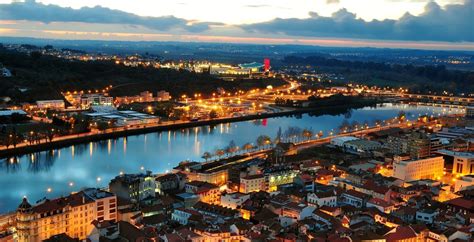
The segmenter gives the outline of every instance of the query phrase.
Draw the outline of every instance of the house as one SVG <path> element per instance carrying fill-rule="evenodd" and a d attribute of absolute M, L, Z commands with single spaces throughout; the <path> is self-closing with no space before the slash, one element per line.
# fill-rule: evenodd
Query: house
<path fill-rule="evenodd" d="M 308 193 L 307 196 L 307 202 L 311 205 L 313 205 L 319 207 L 326 206 L 333 207 L 337 206 L 337 196 L 335 192 L 336 191 L 328 191 L 324 192 L 318 192 Z"/>
<path fill-rule="evenodd" d="M 180 241 L 195 242 L 199 242 L 204 241 L 204 238 L 198 234 L 194 232 L 189 228 L 182 228 L 172 233 L 168 233 L 162 236 L 159 238 L 165 242 L 175 242 Z"/>
<path fill-rule="evenodd" d="M 312 218 L 325 224 L 324 225 L 326 226 L 322 226 L 327 229 L 331 228 L 334 224 L 333 225 L 334 218 L 330 215 L 320 210 L 314 210 L 312 214 Z"/>
<path fill-rule="evenodd" d="M 171 173 L 156 177 L 155 179 L 156 189 L 155 187 L 155 192 L 161 195 L 167 193 L 165 192 L 174 191 L 178 191 L 184 189 L 185 184 L 186 180 L 186 175 L 182 173 L 178 172 L 179 173 Z"/>
<path fill-rule="evenodd" d="M 266 179 L 264 175 L 262 174 L 258 174 L 254 175 L 251 175 L 240 178 L 240 184 L 239 191 L 246 194 L 252 192 L 265 191 L 266 189 Z"/>
<path fill-rule="evenodd" d="M 302 188 L 306 191 L 313 191 L 314 189 L 314 177 L 308 174 L 298 174 L 294 179 L 294 184 Z"/>
<path fill-rule="evenodd" d="M 412 226 L 398 226 L 387 233 L 384 237 L 387 242 L 402 242 L 421 241 L 425 241 L 424 238 L 425 240 L 424 234 L 416 231 Z"/>
<path fill-rule="evenodd" d="M 294 202 L 290 202 L 282 207 L 280 215 L 298 220 L 298 221 L 311 216 L 313 211 L 316 209 L 315 207 L 306 205 L 307 204 L 299 204 Z"/>
<path fill-rule="evenodd" d="M 373 197 L 368 201 L 367 202 L 366 207 L 368 208 L 372 207 L 376 208 L 380 211 L 384 213 L 390 213 L 394 210 L 394 206 L 382 199 Z"/>
<path fill-rule="evenodd" d="M 242 207 L 243 204 L 249 199 L 250 199 L 250 194 L 236 193 L 230 193 L 226 194 L 223 194 L 221 197 L 220 205 L 227 208 L 236 209 Z"/>
<path fill-rule="evenodd" d="M 186 225 L 190 223 L 190 221 L 200 221 L 202 220 L 202 216 L 199 212 L 189 209 L 182 208 L 178 208 L 174 210 L 171 217 L 172 220 L 177 222 L 182 225 Z"/>
<path fill-rule="evenodd" d="M 198 202 L 193 206 L 194 210 L 198 211 L 200 214 L 206 217 L 210 217 L 207 221 L 213 220 L 213 221 L 218 223 L 222 223 L 229 220 L 237 218 L 240 214 L 241 213 L 237 210 L 232 209 L 223 207 L 224 206 L 215 205 L 202 202 Z"/>
<path fill-rule="evenodd" d="M 426 224 L 433 224 L 435 218 L 438 214 L 438 212 L 434 209 L 427 208 L 420 210 L 416 211 L 416 221 L 422 222 Z"/>
<path fill-rule="evenodd" d="M 203 202 L 211 204 L 218 204 L 220 201 L 220 194 L 219 187 L 216 185 L 209 183 L 201 181 L 192 181 L 185 184 L 185 189 L 186 193 L 190 193 L 195 194 L 199 197 L 200 201 Z"/>
<path fill-rule="evenodd" d="M 341 194 L 341 203 L 353 206 L 359 208 L 365 207 L 366 206 L 366 202 L 369 200 L 370 196 L 366 194 L 359 192 L 355 190 L 347 190 Z"/>
<path fill-rule="evenodd" d="M 122 174 L 118 176 L 111 180 L 109 184 L 109 188 L 110 192 L 115 193 L 118 197 L 135 201 L 141 201 L 151 197 L 155 197 L 155 185 L 154 178 L 148 170 L 146 174 Z"/>
<path fill-rule="evenodd" d="M 406 223 L 414 223 L 417 209 L 412 207 L 407 206 L 404 206 L 392 211 L 392 215 L 397 217 L 399 218 Z"/>
<path fill-rule="evenodd" d="M 448 210 L 455 213 L 459 213 L 465 215 L 469 214 L 470 213 L 474 213 L 474 201 L 472 200 L 466 199 L 462 197 L 461 197 L 450 200 L 449 200 L 446 202 Z"/>

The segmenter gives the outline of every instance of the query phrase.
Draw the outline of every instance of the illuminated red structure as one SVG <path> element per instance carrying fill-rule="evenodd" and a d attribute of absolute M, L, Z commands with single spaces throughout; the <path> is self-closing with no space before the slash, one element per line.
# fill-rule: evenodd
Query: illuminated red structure
<path fill-rule="evenodd" d="M 264 71 L 267 72 L 269 71 L 270 67 L 270 59 L 266 58 L 264 60 Z"/>

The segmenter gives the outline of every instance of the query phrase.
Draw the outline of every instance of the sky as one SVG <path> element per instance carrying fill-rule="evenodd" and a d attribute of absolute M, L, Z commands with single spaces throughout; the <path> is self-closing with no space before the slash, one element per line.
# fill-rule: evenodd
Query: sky
<path fill-rule="evenodd" d="M 82 0 L 0 0 L 0 36 L 12 36 L 69 39 L 138 40 L 151 41 L 190 41 L 283 44 L 297 44 L 335 46 L 360 46 L 405 48 L 474 50 L 474 0 L 236 0 Z"/>

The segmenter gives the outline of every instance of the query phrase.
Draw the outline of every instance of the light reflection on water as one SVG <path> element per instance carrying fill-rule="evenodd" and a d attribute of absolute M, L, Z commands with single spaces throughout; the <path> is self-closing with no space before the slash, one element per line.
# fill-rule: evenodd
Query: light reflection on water
<path fill-rule="evenodd" d="M 169 171 L 182 160 L 201 160 L 202 154 L 206 151 L 212 152 L 218 148 L 224 148 L 233 139 L 238 146 L 248 142 L 255 143 L 256 137 L 263 134 L 274 137 L 280 127 L 284 130 L 290 126 L 297 126 L 303 128 L 312 128 L 314 132 L 322 131 L 326 134 L 331 131 L 337 130 L 343 119 L 347 118 L 349 122 L 355 121 L 362 123 L 366 121 L 372 123 L 376 120 L 383 120 L 395 117 L 402 109 L 409 119 L 415 119 L 422 115 L 434 115 L 458 112 L 461 110 L 420 106 L 396 105 L 388 104 L 382 106 L 353 110 L 348 114 L 311 116 L 307 114 L 290 117 L 282 117 L 223 124 L 170 131 L 159 132 L 85 144 L 78 144 L 57 150 L 36 153 L 0 160 L 0 212 L 14 210 L 21 201 L 22 196 L 28 196 L 33 202 L 46 196 L 53 197 L 67 194 L 85 187 L 106 187 L 110 179 L 121 173 L 136 173 L 148 170 L 158 173 Z M 51 193 L 46 191 L 51 187 Z"/>

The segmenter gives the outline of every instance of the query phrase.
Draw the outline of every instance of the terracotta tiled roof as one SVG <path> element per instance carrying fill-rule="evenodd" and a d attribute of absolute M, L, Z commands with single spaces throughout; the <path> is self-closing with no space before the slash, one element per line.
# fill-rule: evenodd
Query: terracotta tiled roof
<path fill-rule="evenodd" d="M 416 232 L 409 226 L 400 226 L 396 228 L 395 232 L 387 234 L 385 237 L 386 241 L 388 242 L 404 240 L 411 239 L 415 239 L 417 236 Z"/>
<path fill-rule="evenodd" d="M 466 209 L 470 210 L 474 210 L 474 200 L 470 200 L 460 197 L 458 198 L 457 198 L 447 201 L 448 204 L 452 205 Z"/>
<path fill-rule="evenodd" d="M 62 210 L 64 208 L 68 206 L 74 207 L 92 202 L 94 202 L 93 201 L 86 197 L 83 193 L 84 192 L 80 192 L 78 193 L 72 194 L 66 197 L 57 198 L 52 200 L 47 200 L 37 205 L 36 205 L 32 208 L 33 212 L 38 213 L 44 213 L 53 212 L 58 210 Z"/>

